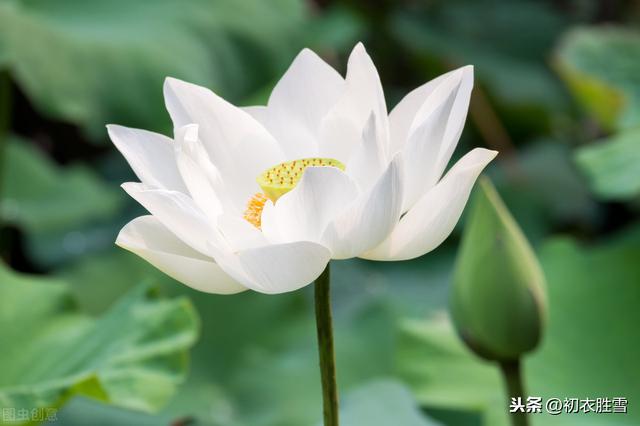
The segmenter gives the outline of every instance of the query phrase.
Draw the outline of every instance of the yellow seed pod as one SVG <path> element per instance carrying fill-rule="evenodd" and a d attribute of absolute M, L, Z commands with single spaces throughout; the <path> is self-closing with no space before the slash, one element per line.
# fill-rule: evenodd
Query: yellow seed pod
<path fill-rule="evenodd" d="M 257 182 L 270 200 L 275 203 L 279 197 L 293 189 L 299 181 L 307 167 L 335 167 L 344 171 L 345 167 L 340 161 L 328 158 L 307 158 L 281 163 L 265 171 L 257 178 Z"/>

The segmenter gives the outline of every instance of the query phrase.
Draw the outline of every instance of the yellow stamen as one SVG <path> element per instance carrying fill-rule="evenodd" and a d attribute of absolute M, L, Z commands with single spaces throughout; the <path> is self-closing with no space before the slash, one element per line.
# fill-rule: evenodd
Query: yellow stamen
<path fill-rule="evenodd" d="M 259 229 L 261 228 L 261 217 L 262 211 L 267 200 L 267 197 L 262 193 L 257 193 L 252 196 L 247 205 L 247 208 L 244 213 L 244 219 Z"/>

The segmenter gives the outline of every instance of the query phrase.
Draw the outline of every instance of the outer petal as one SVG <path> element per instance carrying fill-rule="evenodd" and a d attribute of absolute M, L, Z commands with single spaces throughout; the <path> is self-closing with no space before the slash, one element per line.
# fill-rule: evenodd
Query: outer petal
<path fill-rule="evenodd" d="M 403 212 L 408 210 L 423 193 L 434 185 L 441 176 L 444 168 L 442 163 L 445 157 L 447 162 L 456 146 L 466 118 L 466 107 L 460 110 L 463 106 L 459 103 L 465 101 L 467 106 L 472 86 L 472 73 L 469 68 L 463 68 L 450 74 L 448 78 L 436 87 L 417 113 L 408 135 L 409 138 L 402 151 L 404 157 L 407 176 L 405 190 L 405 197 L 403 207 Z"/>
<path fill-rule="evenodd" d="M 127 193 L 144 207 L 183 242 L 189 246 L 203 254 L 208 255 L 208 242 L 219 240 L 219 235 L 208 218 L 204 214 L 195 204 L 193 200 L 185 194 L 177 192 L 150 188 L 138 183 L 125 183 L 121 186 Z"/>
<path fill-rule="evenodd" d="M 418 257 L 434 249 L 441 244 L 452 231 L 460 217 L 476 179 L 487 164 L 496 156 L 498 152 L 480 148 L 476 148 L 459 160 L 438 184 L 422 196 L 410 211 L 403 216 L 397 226 L 385 241 L 377 247 L 360 257 L 373 260 L 405 260 Z"/>
<path fill-rule="evenodd" d="M 391 231 L 400 217 L 403 194 L 402 193 L 402 171 L 401 158 L 396 156 L 385 172 L 372 188 L 362 194 L 327 227 L 322 238 L 323 244 L 330 248 L 334 259 L 343 259 L 357 256 L 374 247 L 384 240 Z"/>
<path fill-rule="evenodd" d="M 258 188 L 254 178 L 268 168 L 285 160 L 283 154 L 277 143 L 265 128 L 246 112 L 232 105 L 209 90 L 202 87 L 171 78 L 166 78 L 164 87 L 165 101 L 176 129 L 192 123 L 199 125 L 199 134 L 212 162 L 218 169 L 225 182 L 232 188 L 237 200 L 244 200 L 243 204 Z"/>
<path fill-rule="evenodd" d="M 389 115 L 390 143 L 390 153 L 393 154 L 402 149 L 408 138 L 409 131 L 412 125 L 418 111 L 436 88 L 450 77 L 454 73 L 459 70 L 454 70 L 433 79 L 407 94 L 393 109 Z"/>
<path fill-rule="evenodd" d="M 232 294 L 247 290 L 247 288 L 239 284 L 221 269 L 212 259 L 202 255 L 183 243 L 156 219 L 152 216 L 141 216 L 128 223 L 119 233 L 116 244 L 138 255 L 166 274 L 188 286 L 200 291 L 219 294 Z"/>
<path fill-rule="evenodd" d="M 473 86 L 473 66 L 467 66 L 457 70 L 451 75 L 459 80 L 459 84 L 455 93 L 455 97 L 451 106 L 443 137 L 435 167 L 434 173 L 437 180 L 441 177 L 456 147 L 465 124 L 467 114 Z M 409 133 L 410 135 L 421 125 L 421 118 L 427 115 L 433 108 L 428 100 L 417 113 Z"/>
<path fill-rule="evenodd" d="M 148 185 L 182 192 L 186 192 L 185 186 L 177 169 L 173 153 L 173 141 L 168 137 L 152 132 L 115 125 L 108 125 L 107 129 L 110 137 L 117 148 L 123 155 L 135 173 L 142 182 Z"/>
<path fill-rule="evenodd" d="M 216 260 L 223 269 L 243 285 L 251 289 L 262 293 L 275 294 L 293 291 L 305 286 L 317 278 L 322 272 L 331 258 L 331 254 L 329 250 L 321 245 L 313 242 L 300 241 L 298 242 L 270 245 L 244 250 L 234 253 L 222 251 L 212 246 Z"/>
<path fill-rule="evenodd" d="M 298 55 L 275 87 L 269 99 L 266 114 L 261 115 L 259 111 L 253 110 L 254 116 L 260 120 L 276 138 L 289 159 L 317 156 L 318 148 L 317 136 L 321 120 L 336 102 L 344 90 L 345 84 L 344 79 L 330 66 L 309 49 L 303 49 Z"/>
<path fill-rule="evenodd" d="M 329 112 L 323 121 L 321 128 L 321 139 L 320 154 L 347 162 L 361 139 L 362 132 L 369 117 L 373 113 L 375 117 L 376 133 L 384 142 L 385 150 L 389 135 L 387 110 L 381 82 L 374 64 L 362 44 L 358 43 L 353 50 L 349 58 L 346 80 L 347 86 L 343 96 Z"/>
<path fill-rule="evenodd" d="M 292 190 L 281 197 L 274 205 L 268 201 L 266 209 L 262 216 L 262 226 L 265 231 L 265 235 L 272 241 L 281 242 L 304 241 L 319 241 L 323 232 L 332 219 L 345 209 L 345 207 L 357 197 L 358 191 L 354 182 L 342 171 L 333 167 L 309 167 L 305 171 L 298 185 Z"/>

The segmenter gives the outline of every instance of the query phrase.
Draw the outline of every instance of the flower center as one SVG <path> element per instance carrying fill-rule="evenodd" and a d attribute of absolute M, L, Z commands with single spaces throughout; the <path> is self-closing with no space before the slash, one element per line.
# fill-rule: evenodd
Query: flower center
<path fill-rule="evenodd" d="M 306 158 L 282 163 L 267 170 L 260 175 L 257 180 L 265 195 L 275 203 L 279 197 L 293 189 L 299 181 L 307 167 L 335 167 L 344 170 L 345 168 L 343 164 L 337 160 L 326 158 Z"/>
<path fill-rule="evenodd" d="M 244 217 L 249 222 L 259 229 L 261 226 L 261 214 L 268 197 L 274 204 L 280 197 L 295 188 L 307 167 L 335 167 L 345 171 L 345 166 L 338 160 L 327 158 L 306 158 L 282 163 L 270 168 L 257 177 L 257 181 L 264 193 L 256 193 L 248 202 Z"/>

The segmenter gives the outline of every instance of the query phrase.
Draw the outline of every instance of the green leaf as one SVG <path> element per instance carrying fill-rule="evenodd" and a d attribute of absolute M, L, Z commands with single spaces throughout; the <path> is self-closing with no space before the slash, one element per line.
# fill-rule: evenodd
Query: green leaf
<path fill-rule="evenodd" d="M 640 194 L 640 128 L 634 128 L 577 149 L 575 156 L 576 162 L 589 179 L 590 186 L 600 198 L 612 200 L 627 200 L 635 198 Z"/>
<path fill-rule="evenodd" d="M 507 424 L 505 397 L 501 391 L 501 383 L 498 371 L 492 364 L 474 356 L 470 352 L 459 339 L 449 319 L 443 313 L 430 320 L 409 320 L 403 322 L 401 335 L 398 346 L 398 373 L 413 391 L 418 401 L 427 408 L 465 411 L 482 413 L 484 425 L 498 426 Z"/>
<path fill-rule="evenodd" d="M 198 325 L 196 314 L 186 298 L 168 300 L 150 299 L 146 286 L 137 286 L 99 318 L 92 318 L 78 310 L 65 281 L 18 274 L 0 265 L 0 345 L 3 349 L 0 353 L 0 406 L 19 409 L 55 408 L 63 404 L 72 396 L 81 395 L 119 406 L 144 411 L 156 411 L 168 401 L 185 375 L 187 366 L 187 350 L 196 340 Z"/>
<path fill-rule="evenodd" d="M 608 26 L 577 28 L 568 33 L 561 42 L 555 55 L 556 68 L 565 81 L 575 97 L 588 113 L 598 120 L 601 126 L 608 130 L 627 128 L 640 124 L 640 68 L 637 59 L 640 55 L 640 32 L 631 29 Z"/>
<path fill-rule="evenodd" d="M 95 139 L 105 139 L 104 125 L 111 122 L 157 130 L 171 130 L 162 97 L 162 84 L 165 76 L 172 76 L 212 88 L 226 97 L 237 98 L 269 82 L 284 69 L 298 48 L 306 7 L 302 0 L 281 0 L 266 2 L 247 0 L 188 0 L 177 2 L 170 0 L 141 1 L 113 0 L 106 2 L 78 2 L 74 0 L 58 0 L 54 4 L 47 0 L 3 0 L 0 5 L 0 58 L 12 69 L 12 76 L 40 112 L 54 118 L 80 125 Z"/>
<path fill-rule="evenodd" d="M 502 201 L 488 178 L 481 178 L 465 228 L 462 244 L 455 268 L 451 301 L 452 316 L 458 332 L 469 347 L 482 356 L 492 360 L 516 360 L 537 346 L 544 330 L 546 300 L 544 278 L 539 264 L 526 238 Z"/>
<path fill-rule="evenodd" d="M 0 217 L 3 222 L 15 225 L 35 234 L 44 234 L 75 229 L 89 222 L 109 218 L 118 212 L 122 205 L 123 198 L 116 189 L 106 185 L 87 167 L 80 165 L 73 165 L 62 168 L 55 165 L 28 142 L 14 137 L 7 146 L 5 176 L 3 180 L 2 197 L 0 201 Z"/>
<path fill-rule="evenodd" d="M 441 424 L 427 418 L 420 410 L 413 397 L 404 384 L 392 379 L 380 379 L 366 383 L 354 389 L 346 395 L 342 403 L 340 423 L 346 426 L 387 426 L 392 424 L 406 426 L 437 426 Z"/>
<path fill-rule="evenodd" d="M 528 394 L 545 398 L 625 397 L 630 401 L 640 400 L 640 390 L 631 378 L 639 375 L 640 367 L 637 362 L 640 352 L 637 325 L 640 320 L 640 311 L 636 308 L 640 297 L 640 266 L 637 261 L 640 250 L 640 227 L 626 231 L 625 235 L 607 243 L 590 248 L 584 247 L 569 238 L 550 239 L 541 250 L 540 257 L 547 279 L 549 302 L 549 326 L 541 349 L 525 360 L 525 380 Z M 415 321 L 405 324 L 404 336 L 400 342 L 398 356 L 399 371 L 411 386 L 422 404 L 429 407 L 475 409 L 483 413 L 485 425 L 504 426 L 508 425 L 506 401 L 497 368 L 472 355 L 456 337 L 447 319 L 438 321 Z M 563 426 L 582 424 L 609 426 L 636 424 L 640 422 L 640 412 L 631 408 L 628 414 L 566 414 L 555 416 L 536 414 L 531 417 L 533 424 L 543 426 Z"/>

